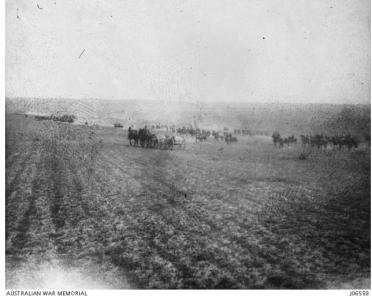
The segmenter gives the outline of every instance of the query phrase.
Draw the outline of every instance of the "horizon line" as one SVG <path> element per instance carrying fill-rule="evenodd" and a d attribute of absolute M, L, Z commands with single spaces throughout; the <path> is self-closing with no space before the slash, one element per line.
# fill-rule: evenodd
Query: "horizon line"
<path fill-rule="evenodd" d="M 10 97 L 5 95 L 5 100 L 10 99 L 18 99 L 31 100 L 29 99 L 38 100 L 68 100 L 72 101 L 76 100 L 81 101 L 127 101 L 152 102 L 165 102 L 168 104 L 175 104 L 179 103 L 192 104 L 196 105 L 199 104 L 217 104 L 236 105 L 259 104 L 265 104 L 276 105 L 280 104 L 287 105 L 346 105 L 354 105 L 352 106 L 361 105 L 367 105 L 371 106 L 371 101 L 368 103 L 364 102 L 354 103 L 341 102 L 343 103 L 323 102 L 277 102 L 261 101 L 263 102 L 253 101 L 249 102 L 233 101 L 229 102 L 225 101 L 197 101 L 175 100 L 146 99 L 137 98 L 104 98 L 84 97 L 80 98 L 64 97 L 34 97 L 14 96 Z"/>

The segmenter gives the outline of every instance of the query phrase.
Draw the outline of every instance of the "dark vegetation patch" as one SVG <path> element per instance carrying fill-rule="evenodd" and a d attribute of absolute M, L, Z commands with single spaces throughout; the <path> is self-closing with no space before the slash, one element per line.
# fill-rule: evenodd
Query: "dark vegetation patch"
<path fill-rule="evenodd" d="M 54 121 L 63 122 L 72 123 L 75 121 L 76 117 L 75 115 L 64 114 L 59 116 L 53 115 L 46 115 L 48 116 L 42 115 L 35 115 L 34 119 L 35 118 L 38 121 L 50 120 Z"/>

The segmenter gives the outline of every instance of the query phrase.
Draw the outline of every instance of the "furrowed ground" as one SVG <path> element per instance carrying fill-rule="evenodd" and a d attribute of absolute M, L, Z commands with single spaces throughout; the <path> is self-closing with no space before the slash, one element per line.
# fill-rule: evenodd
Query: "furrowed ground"
<path fill-rule="evenodd" d="M 7 115 L 6 128 L 6 288 L 37 288 L 53 285 L 48 275 L 57 269 L 68 273 L 75 285 L 82 288 L 246 288 L 370 288 L 370 149 L 366 147 L 351 151 L 312 151 L 305 160 L 299 160 L 299 154 L 307 150 L 297 146 L 276 150 L 268 137 L 241 138 L 237 144 L 231 145 L 210 140 L 200 145 L 189 139 L 185 150 L 170 151 L 130 147 L 122 129 L 70 125 L 48 121 L 37 122 L 33 118 L 22 115 Z"/>

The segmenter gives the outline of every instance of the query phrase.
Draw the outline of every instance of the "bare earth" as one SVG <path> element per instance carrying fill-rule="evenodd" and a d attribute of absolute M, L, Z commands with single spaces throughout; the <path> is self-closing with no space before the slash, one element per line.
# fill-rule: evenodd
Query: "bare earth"
<path fill-rule="evenodd" d="M 303 149 L 300 145 L 279 149 L 274 148 L 269 137 L 259 136 L 240 138 L 238 143 L 230 145 L 212 140 L 201 144 L 188 137 L 186 149 L 170 151 L 130 147 L 123 129 L 71 125 L 47 121 L 39 122 L 23 115 L 7 115 L 6 124 L 6 288 L 50 288 L 54 287 L 99 288 L 230 288 L 250 289 L 277 288 L 370 288 L 370 148 L 366 144 L 353 151 L 313 150 Z M 299 154 L 307 153 L 307 159 L 299 160 Z"/>

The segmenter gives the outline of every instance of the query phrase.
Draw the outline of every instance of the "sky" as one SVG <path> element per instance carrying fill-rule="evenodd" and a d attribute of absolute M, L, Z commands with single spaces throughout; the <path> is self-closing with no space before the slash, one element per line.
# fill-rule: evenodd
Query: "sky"
<path fill-rule="evenodd" d="M 248 102 L 325 103 L 370 103 L 371 90 L 370 85 L 371 48 L 370 34 L 370 0 L 174 0 L 140 1 L 112 0 L 108 1 L 80 0 L 6 0 L 6 47 L 5 76 L 7 97 L 135 99 L 198 102 Z"/>

